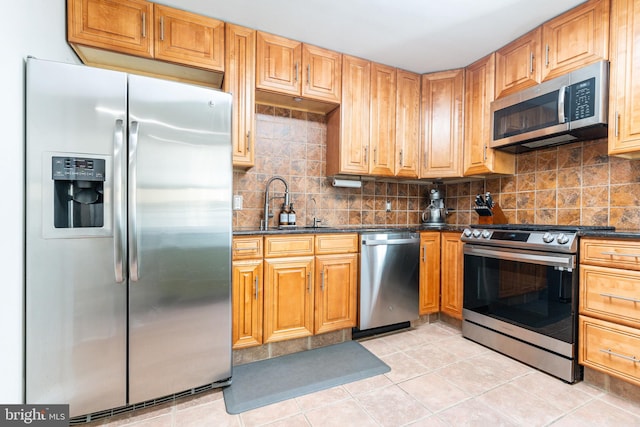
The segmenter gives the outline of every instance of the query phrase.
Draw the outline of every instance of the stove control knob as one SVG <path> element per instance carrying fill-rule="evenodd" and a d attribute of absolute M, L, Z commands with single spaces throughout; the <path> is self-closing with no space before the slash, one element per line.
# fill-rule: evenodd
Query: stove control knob
<path fill-rule="evenodd" d="M 472 233 L 471 229 L 465 228 L 467 229 L 464 229 L 463 233 L 465 237 L 469 237 L 473 234 Z"/>
<path fill-rule="evenodd" d="M 481 231 L 476 229 L 477 230 L 473 230 L 473 237 L 478 238 L 481 236 Z"/>
<path fill-rule="evenodd" d="M 487 239 L 491 236 L 491 233 L 487 230 L 483 230 L 481 234 L 482 238 Z"/>
<path fill-rule="evenodd" d="M 555 237 L 554 235 L 546 231 L 542 237 L 543 242 L 548 243 L 554 242 L 553 241 Z"/>
<path fill-rule="evenodd" d="M 569 237 L 563 233 L 560 233 L 557 237 L 557 242 L 560 244 L 565 244 L 569 242 Z"/>

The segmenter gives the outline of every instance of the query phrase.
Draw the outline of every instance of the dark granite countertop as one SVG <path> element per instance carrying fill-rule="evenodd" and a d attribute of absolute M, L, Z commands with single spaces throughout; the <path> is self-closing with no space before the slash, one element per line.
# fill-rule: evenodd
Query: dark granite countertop
<path fill-rule="evenodd" d="M 258 228 L 246 227 L 240 227 L 233 230 L 233 236 L 262 235 L 287 234 L 306 234 L 311 233 L 315 234 L 326 233 L 363 233 L 370 232 L 393 231 L 457 231 L 462 232 L 465 226 L 449 225 L 431 226 L 427 225 L 411 226 L 379 226 L 363 225 L 361 226 L 334 226 L 307 227 L 301 226 L 281 228 L 271 228 L 266 231 Z"/>
<path fill-rule="evenodd" d="M 640 229 L 617 229 L 615 230 L 592 230 L 582 231 L 578 234 L 582 237 L 590 237 L 618 239 L 640 239 Z"/>

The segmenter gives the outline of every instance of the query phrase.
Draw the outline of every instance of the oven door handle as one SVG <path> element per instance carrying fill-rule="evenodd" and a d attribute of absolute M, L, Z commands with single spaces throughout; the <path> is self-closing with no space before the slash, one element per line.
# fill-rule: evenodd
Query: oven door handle
<path fill-rule="evenodd" d="M 576 263 L 575 259 L 575 255 L 563 254 L 554 254 L 536 253 L 520 251 L 515 252 L 469 245 L 464 245 L 464 254 L 506 260 L 551 266 L 570 270 L 574 268 Z"/>

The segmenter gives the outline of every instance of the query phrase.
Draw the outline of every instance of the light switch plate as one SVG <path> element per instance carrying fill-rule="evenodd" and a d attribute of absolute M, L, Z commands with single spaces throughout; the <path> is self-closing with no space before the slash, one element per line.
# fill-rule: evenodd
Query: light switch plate
<path fill-rule="evenodd" d="M 233 210 L 235 211 L 239 211 L 243 209 L 243 199 L 242 195 L 234 195 L 233 198 Z"/>

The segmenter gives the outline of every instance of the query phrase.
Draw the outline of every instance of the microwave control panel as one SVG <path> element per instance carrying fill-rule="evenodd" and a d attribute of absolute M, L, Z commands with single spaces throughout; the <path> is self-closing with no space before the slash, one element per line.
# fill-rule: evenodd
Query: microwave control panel
<path fill-rule="evenodd" d="M 595 78 L 590 78 L 590 79 L 570 85 L 571 104 L 570 119 L 572 121 L 583 119 L 594 116 L 595 112 Z"/>

